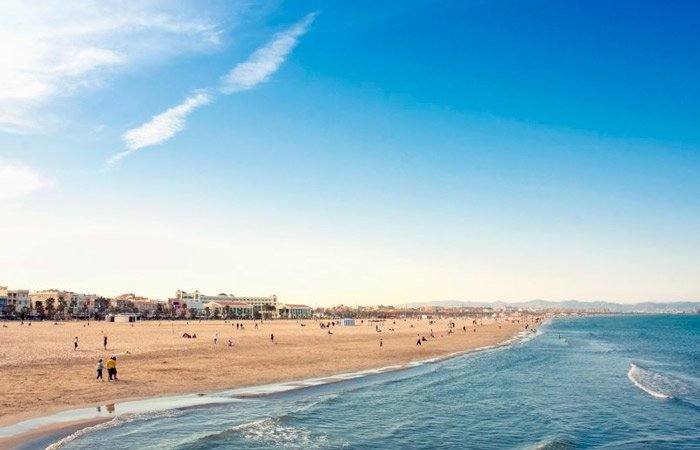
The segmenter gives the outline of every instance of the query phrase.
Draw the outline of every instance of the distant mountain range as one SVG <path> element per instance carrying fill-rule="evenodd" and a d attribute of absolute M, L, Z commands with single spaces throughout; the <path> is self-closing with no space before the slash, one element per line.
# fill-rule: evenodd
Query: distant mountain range
<path fill-rule="evenodd" d="M 546 309 L 557 309 L 595 311 L 603 310 L 622 313 L 655 313 L 674 312 L 695 313 L 700 312 L 700 302 L 672 302 L 668 303 L 650 302 L 645 302 L 633 304 L 625 304 L 603 301 L 579 301 L 575 300 L 561 301 L 549 301 L 536 299 L 524 302 L 505 302 L 501 301 L 489 302 L 445 300 L 446 301 L 418 302 L 409 303 L 406 305 L 411 307 L 426 306 L 453 307 L 486 307 L 501 308 L 499 307 Z"/>

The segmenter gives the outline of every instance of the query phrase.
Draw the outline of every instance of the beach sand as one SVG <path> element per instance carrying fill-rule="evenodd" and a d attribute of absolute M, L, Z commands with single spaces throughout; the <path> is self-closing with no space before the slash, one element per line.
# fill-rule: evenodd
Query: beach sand
<path fill-rule="evenodd" d="M 332 336 L 315 321 L 268 321 L 255 328 L 253 321 L 237 321 L 245 324 L 244 330 L 236 330 L 235 321 L 146 321 L 134 324 L 97 322 L 34 322 L 30 325 L 6 321 L 0 329 L 0 426 L 74 407 L 109 403 L 119 400 L 224 389 L 336 374 L 425 359 L 503 342 L 524 329 L 526 321 L 513 323 L 509 320 L 487 321 L 473 328 L 470 318 L 437 320 L 431 325 L 428 320 L 401 320 L 380 322 L 381 333 L 375 330 L 375 323 L 366 321 L 353 327 L 331 327 Z M 106 359 L 113 355 L 117 357 L 119 382 L 95 381 L 95 366 L 99 358 Z M 457 324 L 452 335 L 447 334 L 449 320 Z M 429 339 L 421 346 L 415 345 L 420 334 Z M 102 347 L 103 334 L 108 336 L 107 352 Z M 183 333 L 197 334 L 197 339 L 184 339 Z M 75 336 L 79 338 L 78 350 L 72 349 Z M 219 336 L 217 345 L 212 341 L 216 332 Z M 429 337 L 431 328 L 436 338 Z M 269 339 L 273 332 L 275 343 Z M 384 347 L 378 346 L 381 337 Z"/>

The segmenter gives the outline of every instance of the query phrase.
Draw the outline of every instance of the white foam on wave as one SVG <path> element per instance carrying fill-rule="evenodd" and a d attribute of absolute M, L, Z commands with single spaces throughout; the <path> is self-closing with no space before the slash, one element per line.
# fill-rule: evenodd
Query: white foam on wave
<path fill-rule="evenodd" d="M 661 389 L 655 386 L 655 381 L 661 380 L 663 376 L 648 370 L 639 367 L 633 363 L 630 363 L 630 367 L 627 374 L 628 378 L 635 386 L 654 397 L 661 399 L 668 399 L 673 397 L 659 390 Z"/>
<path fill-rule="evenodd" d="M 132 422 L 153 419 L 175 417 L 178 415 L 177 410 L 162 410 L 138 414 L 126 414 L 115 417 L 111 420 L 77 430 L 71 434 L 47 446 L 45 450 L 53 450 L 93 432 L 101 431 L 112 428 Z"/>
<path fill-rule="evenodd" d="M 235 433 L 247 440 L 278 447 L 311 448 L 324 445 L 327 441 L 327 437 L 322 435 L 318 436 L 314 436 L 310 431 L 304 428 L 297 428 L 284 425 L 278 418 L 268 417 L 232 427 L 225 431 L 226 434 Z"/>

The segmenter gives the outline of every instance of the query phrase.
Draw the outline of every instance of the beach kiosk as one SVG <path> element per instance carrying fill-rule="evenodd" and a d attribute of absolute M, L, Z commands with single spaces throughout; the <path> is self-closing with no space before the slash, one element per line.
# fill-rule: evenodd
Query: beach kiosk
<path fill-rule="evenodd" d="M 119 313 L 115 314 L 107 314 L 105 317 L 105 321 L 112 322 L 131 323 L 136 322 L 140 320 L 140 315 L 135 313 Z"/>
<path fill-rule="evenodd" d="M 344 318 L 342 319 L 341 320 L 341 325 L 344 326 L 355 326 L 355 319 L 349 318 Z"/>

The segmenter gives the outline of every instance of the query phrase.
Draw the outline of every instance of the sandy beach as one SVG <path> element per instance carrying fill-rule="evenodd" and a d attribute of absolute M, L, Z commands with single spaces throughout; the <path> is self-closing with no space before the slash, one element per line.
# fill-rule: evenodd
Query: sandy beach
<path fill-rule="evenodd" d="M 403 320 L 359 323 L 353 327 L 335 326 L 326 331 L 315 321 L 271 321 L 256 325 L 251 321 L 172 321 L 151 321 L 133 324 L 97 322 L 34 322 L 30 325 L 6 321 L 1 328 L 0 365 L 0 424 L 7 425 L 26 419 L 73 407 L 170 394 L 208 391 L 328 375 L 424 359 L 502 342 L 524 329 L 527 321 L 491 320 L 473 327 L 471 319 L 440 319 L 431 324 L 427 320 Z M 95 365 L 99 358 L 105 358 L 117 356 L 119 382 L 95 381 Z M 415 345 L 419 335 L 429 339 L 420 346 Z M 456 324 L 453 334 L 448 334 L 450 320 Z M 196 339 L 183 338 L 183 333 L 196 334 Z M 102 349 L 105 334 L 108 338 L 107 350 Z M 78 349 L 74 351 L 73 342 L 78 336 Z M 244 329 L 237 329 L 235 323 L 244 323 Z M 213 343 L 218 332 L 218 344 Z"/>

